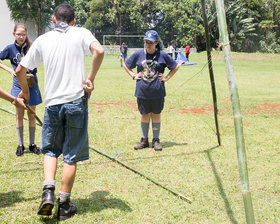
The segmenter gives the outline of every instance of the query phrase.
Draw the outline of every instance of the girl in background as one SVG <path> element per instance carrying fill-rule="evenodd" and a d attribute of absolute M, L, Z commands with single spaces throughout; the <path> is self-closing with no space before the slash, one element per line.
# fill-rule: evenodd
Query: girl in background
<path fill-rule="evenodd" d="M 175 55 L 174 60 L 176 61 L 178 57 L 179 50 L 179 46 L 178 43 L 175 43 Z"/>
<path fill-rule="evenodd" d="M 20 62 L 22 57 L 26 54 L 31 44 L 27 36 L 27 29 L 25 24 L 20 23 L 15 25 L 13 35 L 15 38 L 15 42 L 5 47 L 0 53 L 0 59 L 2 60 L 9 59 L 13 68 L 10 68 L 0 63 L 0 67 L 10 73 L 13 77 L 13 82 L 11 92 L 11 96 L 17 97 L 21 91 L 21 89 L 16 76 L 14 75 L 17 67 Z M 24 107 L 16 107 L 16 127 L 18 139 L 18 146 L 16 151 L 16 155 L 19 156 L 23 155 L 25 150 L 23 138 L 23 133 L 24 129 L 23 125 L 24 111 Z M 42 103 L 41 95 L 38 84 L 37 73 L 36 67 L 34 70 L 30 70 L 26 72 L 30 74 L 33 84 L 32 88 L 30 85 L 30 99 L 29 104 L 31 108 L 35 111 L 38 104 Z M 31 113 L 27 111 L 29 122 L 29 151 L 36 154 L 40 154 L 40 149 L 36 146 L 35 141 L 36 120 Z"/>

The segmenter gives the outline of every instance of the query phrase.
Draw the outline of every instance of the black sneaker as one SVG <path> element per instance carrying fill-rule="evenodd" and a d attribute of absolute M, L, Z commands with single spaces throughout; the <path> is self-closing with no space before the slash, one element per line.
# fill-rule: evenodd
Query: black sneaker
<path fill-rule="evenodd" d="M 18 145 L 16 152 L 17 157 L 18 156 L 22 156 L 24 153 L 25 147 L 22 145 Z"/>
<path fill-rule="evenodd" d="M 160 142 L 158 138 L 153 138 L 152 145 L 152 149 L 153 147 L 155 151 L 162 151 L 162 145 L 161 147 Z"/>
<path fill-rule="evenodd" d="M 37 147 L 36 144 L 33 144 L 29 145 L 29 151 L 33 153 L 38 155 L 39 154 L 41 153 L 40 148 Z"/>
<path fill-rule="evenodd" d="M 135 145 L 134 148 L 136 150 L 142 149 L 148 147 L 149 147 L 149 145 L 148 138 L 141 138 L 140 142 Z"/>
<path fill-rule="evenodd" d="M 76 206 L 75 205 L 71 203 L 69 198 L 64 202 L 60 202 L 60 197 L 58 200 L 58 211 L 57 216 L 58 220 L 65 220 L 70 218 L 76 214 L 78 210 Z"/>
<path fill-rule="evenodd" d="M 47 185 L 43 187 L 42 201 L 40 205 L 37 213 L 38 215 L 49 216 L 52 214 L 52 210 L 54 206 L 54 196 L 55 186 L 51 185 Z"/>

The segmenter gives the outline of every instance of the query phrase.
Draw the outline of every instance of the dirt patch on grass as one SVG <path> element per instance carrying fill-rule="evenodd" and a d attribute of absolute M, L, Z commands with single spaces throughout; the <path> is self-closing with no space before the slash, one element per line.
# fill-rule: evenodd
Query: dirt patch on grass
<path fill-rule="evenodd" d="M 280 104 L 276 104 L 272 102 L 274 101 L 269 100 L 265 100 L 263 104 L 258 104 L 254 107 L 245 109 L 244 115 L 256 115 L 271 114 L 271 115 L 280 113 Z M 211 105 L 204 104 L 206 105 L 199 107 L 178 108 L 180 109 L 173 108 L 166 108 L 166 110 L 171 111 L 177 112 L 181 114 L 185 114 L 189 113 L 194 114 L 201 114 L 212 115 L 214 111 L 214 107 Z M 120 102 L 105 102 L 101 103 L 95 102 L 94 103 L 90 103 L 90 105 L 93 105 L 95 109 L 96 109 L 98 113 L 103 113 L 106 109 L 107 106 L 111 106 L 116 107 L 120 105 Z M 232 111 L 231 106 L 228 106 L 219 108 L 218 109 L 219 116 L 224 116 L 226 112 L 227 113 Z M 139 111 L 138 110 L 137 104 L 132 101 L 127 101 L 126 105 L 131 108 L 135 111 Z M 224 98 L 222 101 L 227 104 L 230 102 L 230 98 Z"/>
<path fill-rule="evenodd" d="M 128 106 L 132 108 L 136 111 L 138 111 L 138 107 L 134 102 L 130 101 L 127 103 Z"/>
<path fill-rule="evenodd" d="M 264 103 L 266 104 L 257 104 L 256 107 L 248 109 L 251 111 L 247 113 L 245 113 L 246 115 L 261 114 L 267 113 L 270 114 L 278 114 L 280 110 L 280 104 Z"/>
<path fill-rule="evenodd" d="M 119 102 L 104 102 L 100 103 L 96 102 L 90 102 L 89 104 L 94 106 L 98 113 L 102 113 L 105 112 L 101 109 L 105 106 L 109 106 L 107 105 L 112 106 L 117 106 L 121 103 Z"/>

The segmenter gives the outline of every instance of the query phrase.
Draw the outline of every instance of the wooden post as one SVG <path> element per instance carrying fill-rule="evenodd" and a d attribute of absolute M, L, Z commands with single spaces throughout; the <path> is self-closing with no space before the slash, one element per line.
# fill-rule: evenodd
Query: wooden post
<path fill-rule="evenodd" d="M 249 185 L 249 181 L 247 165 L 246 156 L 245 144 L 243 132 L 243 127 L 241 109 L 236 80 L 233 67 L 232 58 L 229 40 L 227 28 L 226 17 L 224 7 L 224 0 L 215 0 L 216 6 L 220 37 L 221 41 L 220 45 L 223 49 L 224 60 L 225 64 L 231 99 L 234 120 L 235 130 L 236 143 L 238 162 L 242 192 L 245 211 L 246 216 L 246 220 L 248 224 L 254 224 L 255 222 L 253 207 Z"/>
<path fill-rule="evenodd" d="M 221 146 L 221 139 L 219 130 L 218 115 L 217 99 L 216 94 L 215 82 L 214 77 L 212 63 L 211 52 L 211 48 L 209 32 L 208 20 L 206 15 L 205 8 L 205 1 L 203 0 L 201 0 L 202 10 L 202 14 L 204 23 L 206 42 L 207 53 L 208 61 L 208 66 L 211 84 L 213 101 L 214 109 L 214 114 L 216 129 L 216 133 L 219 146 L 220 144 Z"/>

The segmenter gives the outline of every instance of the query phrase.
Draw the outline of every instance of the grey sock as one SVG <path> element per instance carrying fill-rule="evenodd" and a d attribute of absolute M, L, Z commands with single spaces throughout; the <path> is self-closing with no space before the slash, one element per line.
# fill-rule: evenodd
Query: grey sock
<path fill-rule="evenodd" d="M 159 138 L 160 131 L 161 123 L 152 123 L 153 137 L 154 138 Z"/>
<path fill-rule="evenodd" d="M 29 127 L 29 139 L 30 145 L 33 144 L 34 144 L 35 140 L 35 133 L 36 127 Z"/>
<path fill-rule="evenodd" d="M 17 127 L 16 129 L 17 131 L 18 141 L 18 145 L 23 145 L 23 131 L 24 127 L 22 125 L 21 127 Z"/>
<path fill-rule="evenodd" d="M 45 185 L 43 186 L 50 185 L 55 186 L 55 180 L 45 180 L 43 184 Z"/>
<path fill-rule="evenodd" d="M 147 123 L 141 122 L 141 128 L 142 138 L 148 138 L 149 127 L 149 123 Z"/>
<path fill-rule="evenodd" d="M 60 200 L 60 202 L 64 202 L 68 199 L 70 199 L 71 193 L 64 192 L 60 192 L 59 196 Z"/>

